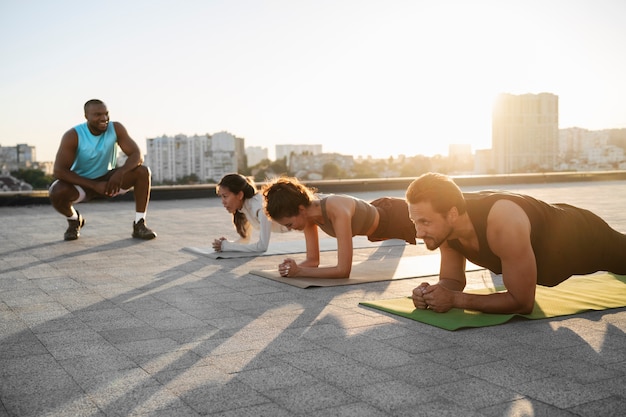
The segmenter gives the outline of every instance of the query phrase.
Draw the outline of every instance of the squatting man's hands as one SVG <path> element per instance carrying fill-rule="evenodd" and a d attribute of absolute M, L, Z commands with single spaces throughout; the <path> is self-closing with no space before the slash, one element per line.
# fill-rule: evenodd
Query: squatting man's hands
<path fill-rule="evenodd" d="M 284 277 L 294 277 L 298 271 L 298 267 L 295 261 L 296 260 L 294 260 L 290 258 L 286 258 L 282 263 L 278 265 L 278 269 L 281 276 Z"/>
<path fill-rule="evenodd" d="M 114 197 L 120 194 L 121 187 L 122 181 L 124 176 L 121 170 L 115 170 L 109 179 L 106 184 L 105 192 L 104 194 L 110 197 Z"/>
<path fill-rule="evenodd" d="M 436 312 L 441 312 L 441 313 L 449 311 L 453 306 L 453 301 L 454 293 L 450 290 L 438 284 L 430 285 L 427 283 L 422 283 L 412 291 L 412 297 L 414 306 L 418 309 L 430 309 Z"/>

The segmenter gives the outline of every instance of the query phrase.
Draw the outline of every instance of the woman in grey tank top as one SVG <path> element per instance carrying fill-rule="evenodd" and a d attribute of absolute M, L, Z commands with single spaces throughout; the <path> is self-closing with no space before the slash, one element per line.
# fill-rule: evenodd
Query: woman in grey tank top
<path fill-rule="evenodd" d="M 348 195 L 315 195 L 316 190 L 308 187 L 295 178 L 281 177 L 267 184 L 263 189 L 267 214 L 276 222 L 290 229 L 303 231 L 306 243 L 306 259 L 298 264 L 293 258 L 287 258 L 277 267 L 282 277 L 350 278 L 353 255 L 353 236 L 360 235 L 368 236 L 369 240 L 376 241 L 390 239 L 402 239 L 415 245 L 415 228 L 408 215 L 408 207 L 403 199 L 383 198 L 371 203 Z M 319 233 L 318 228 L 337 239 L 338 257 L 337 264 L 333 266 L 320 267 Z"/>

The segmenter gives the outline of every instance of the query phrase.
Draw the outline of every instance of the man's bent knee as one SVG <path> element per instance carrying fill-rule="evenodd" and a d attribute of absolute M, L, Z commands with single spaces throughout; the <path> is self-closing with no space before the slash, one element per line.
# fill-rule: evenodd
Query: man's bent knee
<path fill-rule="evenodd" d="M 151 173 L 150 168 L 144 165 L 140 165 L 133 171 L 135 174 L 135 178 L 138 180 L 145 180 L 150 178 L 151 177 Z"/>
<path fill-rule="evenodd" d="M 149 167 L 144 165 L 140 165 L 138 168 L 142 170 L 142 175 L 146 176 L 148 178 L 152 177 L 151 176 L 151 171 Z"/>
<path fill-rule="evenodd" d="M 79 202 L 85 198 L 85 193 L 83 189 L 73 184 L 58 180 L 55 180 L 49 188 L 48 193 L 51 202 L 55 207 L 74 204 Z"/>

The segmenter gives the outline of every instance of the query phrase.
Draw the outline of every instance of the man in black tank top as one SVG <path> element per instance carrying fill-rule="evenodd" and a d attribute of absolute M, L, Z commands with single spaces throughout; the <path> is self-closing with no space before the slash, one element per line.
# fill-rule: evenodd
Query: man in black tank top
<path fill-rule="evenodd" d="M 406 193 L 410 216 L 415 226 L 417 235 L 430 250 L 439 249 L 442 257 L 439 282 L 435 285 L 422 284 L 413 290 L 412 298 L 416 308 L 445 312 L 454 307 L 491 313 L 513 313 L 528 314 L 533 310 L 536 285 L 554 286 L 574 275 L 590 274 L 599 271 L 606 271 L 622 275 L 626 274 L 626 235 L 614 230 L 601 218 L 589 211 L 566 204 L 549 204 L 525 195 L 503 192 L 485 192 L 463 194 L 456 184 L 448 177 L 440 174 L 428 173 L 412 182 Z M 507 291 L 486 295 L 469 294 L 462 292 L 466 284 L 465 269 L 466 259 L 501 275 Z"/>

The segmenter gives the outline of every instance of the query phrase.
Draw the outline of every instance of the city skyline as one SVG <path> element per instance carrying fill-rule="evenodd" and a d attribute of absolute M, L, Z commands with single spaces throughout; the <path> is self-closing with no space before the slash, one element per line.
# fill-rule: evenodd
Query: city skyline
<path fill-rule="evenodd" d="M 38 161 L 53 160 L 63 132 L 84 121 L 81 104 L 94 96 L 107 102 L 112 120 L 121 122 L 146 153 L 146 139 L 166 135 L 228 132 L 245 139 L 245 145 L 267 147 L 271 159 L 278 144 L 322 144 L 323 151 L 381 158 L 403 154 L 447 154 L 449 144 L 470 143 L 473 151 L 491 147 L 491 117 L 494 100 L 499 93 L 523 94 L 548 92 L 559 96 L 559 128 L 578 127 L 595 130 L 626 127 L 623 99 L 626 95 L 626 57 L 622 52 L 626 31 L 619 19 L 626 14 L 626 3 L 617 0 L 583 1 L 417 1 L 328 1 L 310 2 L 214 1 L 110 2 L 106 8 L 83 2 L 0 1 L 0 51 L 4 59 L 0 72 L 0 146 L 26 143 L 36 147 Z"/>

